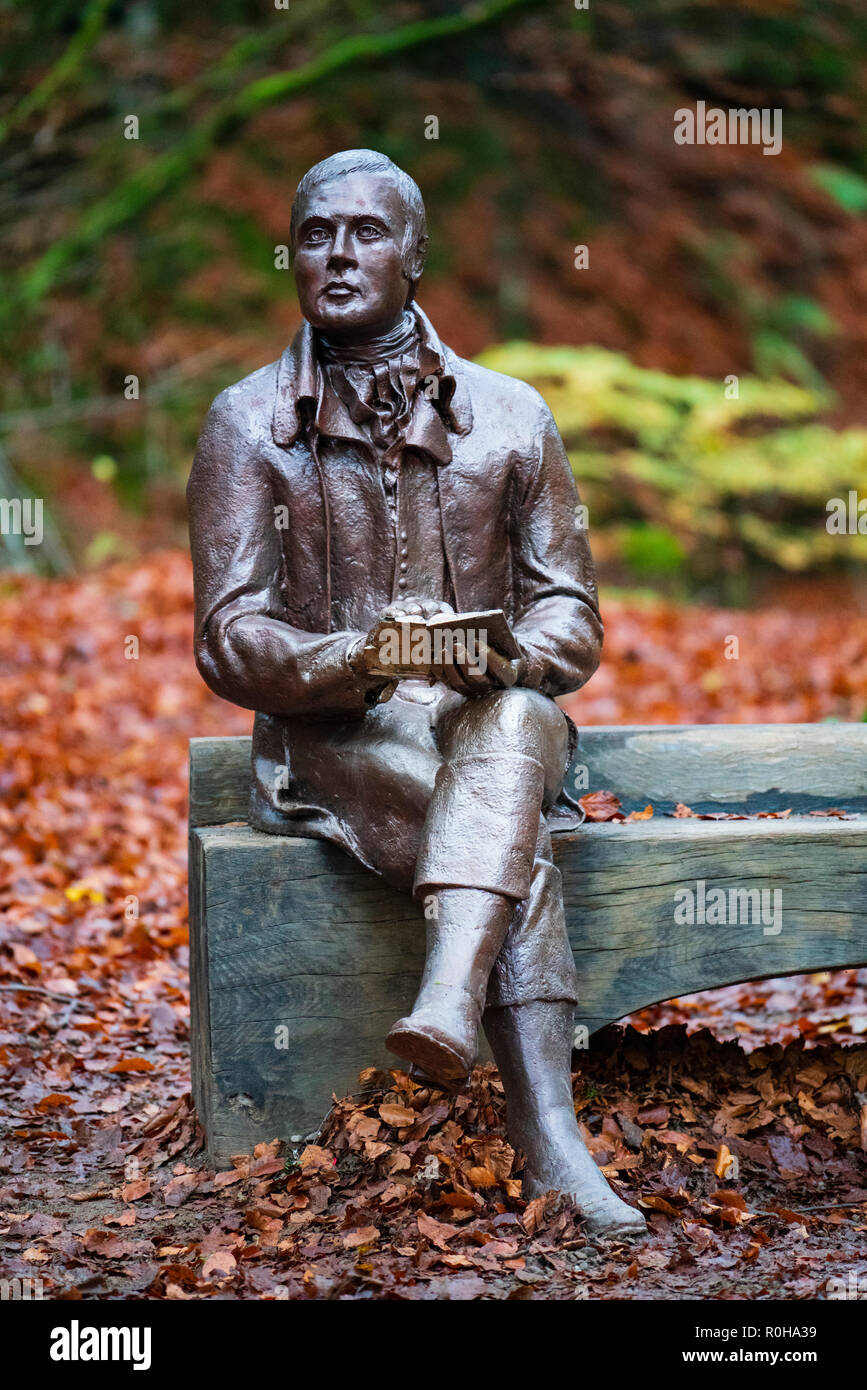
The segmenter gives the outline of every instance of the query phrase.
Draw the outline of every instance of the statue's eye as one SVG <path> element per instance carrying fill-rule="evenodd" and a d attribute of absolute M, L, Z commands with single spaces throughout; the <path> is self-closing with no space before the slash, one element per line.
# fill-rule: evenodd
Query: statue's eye
<path fill-rule="evenodd" d="M 305 235 L 305 243 L 314 245 L 321 244 L 328 240 L 328 232 L 326 228 L 322 227 L 314 227 L 309 229 Z"/>
<path fill-rule="evenodd" d="M 382 235 L 381 229 L 375 224 L 370 223 L 360 225 L 357 230 L 357 235 L 363 240 L 372 240 L 378 238 Z"/>

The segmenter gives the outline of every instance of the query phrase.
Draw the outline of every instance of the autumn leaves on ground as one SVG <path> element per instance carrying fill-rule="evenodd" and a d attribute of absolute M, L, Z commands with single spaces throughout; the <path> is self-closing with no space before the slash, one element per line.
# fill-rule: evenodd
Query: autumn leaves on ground
<path fill-rule="evenodd" d="M 522 1201 L 520 1159 L 505 1142 L 502 1091 L 495 1071 L 481 1068 L 457 1097 L 415 1086 L 404 1073 L 362 1073 L 354 1098 L 340 1098 L 315 1144 L 266 1144 L 225 1173 L 207 1170 L 189 1101 L 185 787 L 186 744 L 190 735 L 246 733 L 251 718 L 208 694 L 191 663 L 191 572 L 183 554 L 170 553 L 67 582 L 5 577 L 0 588 L 0 912 L 0 1247 L 0 1277 L 37 1279 L 46 1298 L 494 1298 L 815 1297 L 849 1272 L 867 1231 L 867 973 L 854 971 L 739 987 L 643 1012 L 634 1031 L 607 1034 L 584 1055 L 574 1083 L 576 1108 L 594 1157 L 621 1192 L 646 1210 L 652 1235 L 636 1247 L 589 1242 L 574 1210 L 557 1199 Z M 587 690 L 568 706 L 578 722 L 738 722 L 861 718 L 867 705 L 867 618 L 776 609 L 751 614 L 608 601 L 605 663 Z M 737 659 L 725 656 L 730 637 L 738 637 Z"/>

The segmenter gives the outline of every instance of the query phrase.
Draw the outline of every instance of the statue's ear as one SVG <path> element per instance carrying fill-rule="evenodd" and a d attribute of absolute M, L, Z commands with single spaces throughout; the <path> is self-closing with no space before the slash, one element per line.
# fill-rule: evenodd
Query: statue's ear
<path fill-rule="evenodd" d="M 428 245 L 428 237 L 426 233 L 418 238 L 410 254 L 407 270 L 407 276 L 414 284 L 420 279 L 423 272 Z"/>

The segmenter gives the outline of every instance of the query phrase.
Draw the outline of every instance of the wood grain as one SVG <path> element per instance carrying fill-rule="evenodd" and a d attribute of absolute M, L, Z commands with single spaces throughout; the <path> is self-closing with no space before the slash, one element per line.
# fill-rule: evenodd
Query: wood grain
<path fill-rule="evenodd" d="M 654 820 L 626 825 L 597 824 L 555 841 L 555 858 L 563 876 L 569 931 L 579 974 L 579 1005 L 575 1018 L 592 1032 L 606 1023 L 654 1002 L 739 981 L 867 963 L 867 816 L 845 822 L 805 817 L 787 820 L 739 821 Z M 697 895 L 700 882 L 706 890 L 723 889 L 730 907 L 730 889 L 744 888 L 780 894 L 779 933 L 740 909 L 741 921 L 685 925 L 675 920 L 676 895 L 688 889 Z"/>
<path fill-rule="evenodd" d="M 788 809 L 799 812 L 838 806 L 852 811 L 867 811 L 867 723 L 830 723 L 799 725 L 723 725 L 668 727 L 600 727 L 581 730 L 570 785 L 575 785 L 575 768 L 585 764 L 592 789 L 607 788 L 617 793 L 628 811 L 652 804 L 657 812 L 671 812 L 679 800 L 697 811 L 755 812 Z"/>
<path fill-rule="evenodd" d="M 628 811 L 652 803 L 658 812 L 672 811 L 679 800 L 699 811 L 811 810 L 839 806 L 852 811 L 867 811 L 867 724 L 831 723 L 799 725 L 735 725 L 632 727 L 590 727 L 580 730 L 578 750 L 566 787 L 575 795 L 600 788 L 615 791 Z M 250 738 L 224 738 L 192 739 L 190 746 L 190 823 L 193 827 L 247 820 L 250 777 Z"/>
<path fill-rule="evenodd" d="M 191 931 L 194 1093 L 214 1160 L 220 1162 L 262 1140 L 312 1132 L 327 1111 L 333 1088 L 339 1095 L 356 1088 L 358 1070 L 366 1064 L 395 1065 L 382 1046 L 389 1026 L 412 1002 L 423 962 L 423 924 L 417 908 L 334 846 L 318 841 L 258 834 L 243 826 L 199 828 L 191 836 Z M 665 998 L 733 981 L 867 962 L 867 816 L 846 822 L 808 817 L 787 820 L 727 821 L 670 820 L 592 825 L 555 839 L 555 855 L 563 877 L 569 932 L 581 980 L 576 1021 L 591 1032 L 628 1012 Z M 760 922 L 683 926 L 674 922 L 675 893 L 701 882 L 710 887 L 780 890 L 782 913 L 780 934 L 767 936 Z M 278 1045 L 285 1027 L 290 1046 Z"/>

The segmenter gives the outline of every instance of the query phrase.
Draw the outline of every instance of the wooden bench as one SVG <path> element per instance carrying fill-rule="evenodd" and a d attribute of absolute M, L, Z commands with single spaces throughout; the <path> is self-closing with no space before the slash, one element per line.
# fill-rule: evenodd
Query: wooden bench
<path fill-rule="evenodd" d="M 588 788 L 615 790 L 627 811 L 653 804 L 654 818 L 623 824 L 589 824 L 555 839 L 555 859 L 563 876 L 569 931 L 581 982 L 576 1024 L 589 1033 L 648 1004 L 737 981 L 851 966 L 867 961 L 867 724 L 587 728 L 580 736 L 576 763 L 586 767 Z M 219 1164 L 261 1141 L 307 1134 L 320 1123 L 332 1097 L 351 1091 L 364 1064 L 394 1065 L 383 1046 L 389 1026 L 413 1001 L 423 961 L 424 933 L 419 910 L 336 847 L 321 841 L 259 834 L 246 825 L 250 772 L 250 739 L 192 739 L 190 762 L 190 900 L 193 1091 L 212 1157 Z M 675 921 L 676 893 L 701 887 L 782 892 L 781 930 L 752 920 L 723 924 Z M 698 812 L 748 813 L 792 809 L 789 819 L 707 820 L 669 818 L 679 800 Z M 846 820 L 809 815 L 834 806 L 855 814 Z"/>

